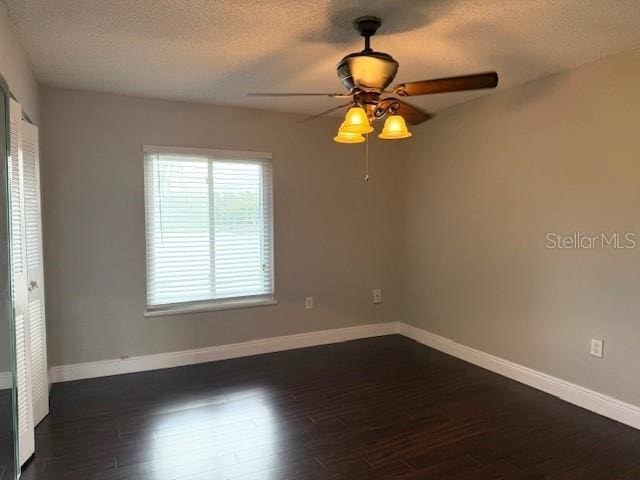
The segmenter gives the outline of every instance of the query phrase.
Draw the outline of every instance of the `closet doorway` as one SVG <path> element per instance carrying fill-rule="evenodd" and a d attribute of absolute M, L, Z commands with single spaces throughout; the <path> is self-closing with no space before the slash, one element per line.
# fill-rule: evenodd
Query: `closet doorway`
<path fill-rule="evenodd" d="M 0 148 L 4 153 L 6 161 L 0 162 L 0 479 L 14 479 L 17 471 L 17 445 L 14 433 L 17 427 L 16 422 L 16 398 L 14 384 L 14 345 L 13 317 L 10 279 L 9 228 L 9 205 L 7 175 L 8 141 L 9 90 L 4 80 L 0 76 Z"/>
<path fill-rule="evenodd" d="M 38 129 L 24 117 L 20 103 L 12 99 L 9 103 L 9 152 L 7 165 L 8 181 L 11 290 L 13 302 L 13 314 L 15 333 L 15 360 L 17 401 L 18 455 L 21 466 L 34 454 L 35 444 L 34 430 L 37 424 L 49 413 L 49 388 L 47 362 L 42 239 Z"/>

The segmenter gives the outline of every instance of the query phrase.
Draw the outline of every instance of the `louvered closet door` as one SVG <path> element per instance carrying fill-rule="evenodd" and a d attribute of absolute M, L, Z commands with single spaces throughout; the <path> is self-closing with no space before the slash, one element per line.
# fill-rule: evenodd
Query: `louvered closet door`
<path fill-rule="evenodd" d="M 10 155 L 8 166 L 10 193 L 11 258 L 12 264 L 12 289 L 15 317 L 16 339 L 16 362 L 17 380 L 19 447 L 19 454 L 20 464 L 24 463 L 35 451 L 31 371 L 31 338 L 29 328 L 29 313 L 28 276 L 25 216 L 23 184 L 24 186 L 24 173 L 22 157 L 22 123 L 21 104 L 12 100 L 10 104 Z"/>
<path fill-rule="evenodd" d="M 22 126 L 23 187 L 25 236 L 27 276 L 28 284 L 28 313 L 30 338 L 32 395 L 34 424 L 36 425 L 49 413 L 48 378 L 46 343 L 46 330 L 44 304 L 44 285 L 41 222 L 39 159 L 38 138 L 38 128 L 23 120 Z"/>

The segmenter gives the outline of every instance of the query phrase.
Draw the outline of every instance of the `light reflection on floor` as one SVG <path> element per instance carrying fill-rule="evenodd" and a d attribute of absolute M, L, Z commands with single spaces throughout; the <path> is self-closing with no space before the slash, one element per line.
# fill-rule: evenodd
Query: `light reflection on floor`
<path fill-rule="evenodd" d="M 259 387 L 233 391 L 224 395 L 216 394 L 206 398 L 177 398 L 175 402 L 156 409 L 157 421 L 154 426 L 154 434 L 151 440 L 150 480 L 165 480 L 182 476 L 195 475 L 206 472 L 206 478 L 213 480 L 240 476 L 256 471 L 256 463 L 260 463 L 260 470 L 265 469 L 258 478 L 265 480 L 276 480 L 273 472 L 268 471 L 279 466 L 278 431 L 278 414 L 271 400 L 269 391 Z"/>

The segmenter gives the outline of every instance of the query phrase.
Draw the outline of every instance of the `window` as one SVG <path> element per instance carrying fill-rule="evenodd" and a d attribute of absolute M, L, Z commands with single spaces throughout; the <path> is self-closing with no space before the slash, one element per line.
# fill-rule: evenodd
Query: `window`
<path fill-rule="evenodd" d="M 202 310 L 274 303 L 273 256 L 272 163 L 270 154 L 145 146 L 146 245 L 147 249 L 147 314 Z"/>

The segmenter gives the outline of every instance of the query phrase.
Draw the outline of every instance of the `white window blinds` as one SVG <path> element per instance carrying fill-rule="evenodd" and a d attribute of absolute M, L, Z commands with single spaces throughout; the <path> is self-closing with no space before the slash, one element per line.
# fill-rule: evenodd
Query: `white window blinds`
<path fill-rule="evenodd" d="M 273 298 L 273 270 L 272 164 L 270 155 L 239 152 L 221 152 L 192 149 L 165 149 L 161 147 L 145 147 L 146 238 L 147 248 L 147 303 L 149 311 L 169 305 L 248 299 Z"/>

